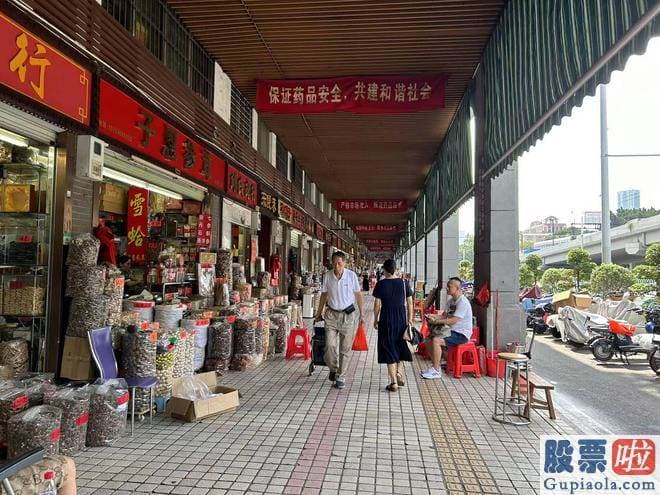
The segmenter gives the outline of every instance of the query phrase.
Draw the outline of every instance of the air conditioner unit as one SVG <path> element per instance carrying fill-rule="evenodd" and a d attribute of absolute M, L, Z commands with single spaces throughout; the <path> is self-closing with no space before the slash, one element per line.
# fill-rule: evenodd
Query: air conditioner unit
<path fill-rule="evenodd" d="M 94 136 L 88 135 L 82 135 L 77 137 L 77 148 L 76 175 L 79 177 L 87 178 L 93 181 L 103 181 L 104 150 L 107 145 L 104 141 Z"/>
<path fill-rule="evenodd" d="M 261 230 L 261 217 L 260 213 L 256 211 L 252 211 L 251 226 L 252 230 L 259 231 Z"/>

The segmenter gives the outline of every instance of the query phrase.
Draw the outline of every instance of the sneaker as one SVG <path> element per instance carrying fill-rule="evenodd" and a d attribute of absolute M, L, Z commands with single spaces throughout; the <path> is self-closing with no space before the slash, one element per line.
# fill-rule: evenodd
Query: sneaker
<path fill-rule="evenodd" d="M 345 386 L 345 382 L 342 380 L 336 380 L 334 386 L 338 389 L 343 389 Z"/>
<path fill-rule="evenodd" d="M 330 372 L 328 377 L 329 381 L 334 382 L 336 379 L 336 372 Z"/>
<path fill-rule="evenodd" d="M 443 377 L 442 372 L 433 368 L 429 368 L 429 369 L 425 371 L 421 376 L 425 379 L 438 379 Z"/>
<path fill-rule="evenodd" d="M 424 370 L 420 370 L 420 376 L 424 376 L 424 374 L 429 373 L 435 369 L 432 367 L 431 367 Z"/>

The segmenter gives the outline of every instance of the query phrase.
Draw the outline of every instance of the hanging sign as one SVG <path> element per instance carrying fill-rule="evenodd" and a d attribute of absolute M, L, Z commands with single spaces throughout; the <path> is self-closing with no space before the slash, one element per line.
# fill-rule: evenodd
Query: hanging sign
<path fill-rule="evenodd" d="M 395 233 L 399 231 L 400 227 L 397 225 L 357 225 L 353 226 L 353 230 L 357 233 Z"/>
<path fill-rule="evenodd" d="M 393 200 L 387 199 L 340 199 L 342 200 L 335 200 L 336 210 L 340 212 L 376 212 L 399 213 L 403 213 L 407 212 L 409 208 L 408 203 L 405 199 L 397 199 Z"/>
<path fill-rule="evenodd" d="M 197 246 L 202 247 L 209 248 L 211 244 L 212 230 L 212 216 L 207 214 L 203 214 L 199 216 L 197 230 L 197 240 L 196 242 Z"/>
<path fill-rule="evenodd" d="M 365 238 L 364 243 L 369 246 L 394 246 L 396 242 L 392 239 L 366 239 Z"/>
<path fill-rule="evenodd" d="M 269 212 L 275 215 L 279 214 L 278 213 L 278 205 L 276 196 L 266 192 L 262 190 L 260 193 L 260 208 Z"/>
<path fill-rule="evenodd" d="M 90 124 L 91 73 L 4 15 L 0 12 L 0 83 L 60 113 L 86 125 Z"/>
<path fill-rule="evenodd" d="M 293 209 L 289 204 L 285 202 L 278 198 L 278 217 L 282 220 L 288 223 L 292 222 Z"/>
<path fill-rule="evenodd" d="M 292 210 L 291 225 L 295 228 L 303 232 L 305 231 L 306 223 L 306 218 L 304 213 L 294 207 Z"/>
<path fill-rule="evenodd" d="M 134 264 L 141 265 L 145 264 L 146 260 L 147 246 L 147 231 L 149 190 L 130 185 L 128 193 L 127 222 L 127 254 L 132 260 Z"/>
<path fill-rule="evenodd" d="M 319 223 L 317 223 L 316 226 L 316 235 L 317 239 L 321 241 L 325 241 L 325 230 L 323 226 Z"/>
<path fill-rule="evenodd" d="M 398 76 L 342 77 L 326 79 L 280 80 L 257 80 L 257 88 L 256 111 L 263 112 L 293 114 L 335 112 L 342 111 L 354 113 L 376 114 L 413 112 L 438 109 L 444 107 L 445 90 L 447 75 L 429 74 L 418 76 Z"/>
<path fill-rule="evenodd" d="M 99 133 L 122 143 L 139 152 L 144 154 L 173 169 L 182 175 L 196 180 L 217 190 L 225 191 L 226 161 L 188 136 L 106 81 L 101 80 L 100 87 L 99 114 Z"/>
<path fill-rule="evenodd" d="M 229 164 L 227 175 L 227 193 L 234 198 L 239 200 L 248 206 L 256 208 L 258 200 L 257 183 L 246 175 L 234 167 Z"/>

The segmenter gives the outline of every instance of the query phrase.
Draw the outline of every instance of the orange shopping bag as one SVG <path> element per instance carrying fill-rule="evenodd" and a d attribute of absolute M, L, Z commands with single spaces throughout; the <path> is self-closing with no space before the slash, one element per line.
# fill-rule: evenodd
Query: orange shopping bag
<path fill-rule="evenodd" d="M 426 318 L 423 317 L 422 320 L 422 324 L 420 329 L 420 333 L 424 339 L 428 338 L 429 334 L 429 331 L 427 322 Z"/>
<path fill-rule="evenodd" d="M 362 324 L 360 324 L 357 329 L 352 346 L 352 351 L 368 351 L 368 346 L 366 334 L 365 330 Z"/>

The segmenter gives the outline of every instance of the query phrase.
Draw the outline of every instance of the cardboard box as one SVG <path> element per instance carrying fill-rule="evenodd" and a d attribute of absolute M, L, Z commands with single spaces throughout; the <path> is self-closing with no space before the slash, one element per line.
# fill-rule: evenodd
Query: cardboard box
<path fill-rule="evenodd" d="M 585 294 L 574 294 L 575 306 L 577 309 L 586 310 L 590 309 L 592 303 L 592 299 L 591 295 Z"/>
<path fill-rule="evenodd" d="M 222 393 L 222 395 L 203 400 L 198 400 L 194 401 L 180 397 L 182 390 L 182 378 L 174 379 L 172 396 L 167 405 L 167 413 L 172 417 L 188 422 L 196 421 L 225 412 L 231 411 L 235 409 L 239 406 L 239 393 L 237 389 L 218 385 L 215 372 L 208 372 L 195 375 L 195 376 L 207 384 L 212 393 Z"/>
<path fill-rule="evenodd" d="M 103 183 L 101 189 L 100 210 L 111 213 L 120 214 L 127 214 L 128 189 L 108 183 Z"/>
<path fill-rule="evenodd" d="M 560 292 L 553 295 L 552 303 L 555 307 L 556 310 L 566 306 L 573 307 L 582 310 L 590 309 L 592 302 L 592 297 L 587 294 L 575 294 L 570 290 Z"/>
<path fill-rule="evenodd" d="M 202 264 L 211 264 L 215 265 L 217 262 L 217 253 L 207 252 L 200 252 L 199 255 L 199 263 Z"/>
<path fill-rule="evenodd" d="M 60 377 L 67 378 L 73 380 L 87 381 L 92 380 L 95 376 L 95 367 L 92 361 L 92 356 L 89 344 L 88 339 L 79 337 L 65 336 L 64 346 L 60 371 Z"/>

